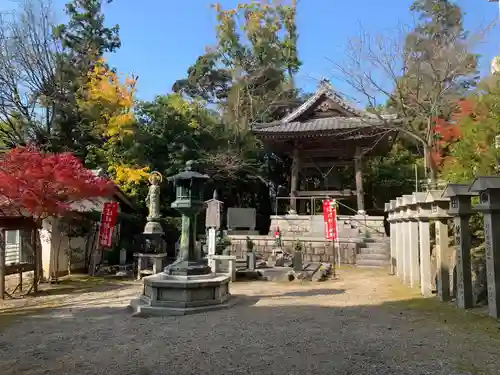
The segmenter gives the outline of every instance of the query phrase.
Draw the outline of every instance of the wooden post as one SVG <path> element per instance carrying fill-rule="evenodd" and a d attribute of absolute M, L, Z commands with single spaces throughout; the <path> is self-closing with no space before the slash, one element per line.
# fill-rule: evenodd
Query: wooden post
<path fill-rule="evenodd" d="M 0 228 L 0 299 L 4 300 L 5 298 L 5 230 L 4 228 Z"/>
<path fill-rule="evenodd" d="M 362 215 L 366 214 L 364 206 L 364 197 L 363 182 L 363 178 L 362 163 L 363 165 L 361 148 L 357 147 L 354 161 L 355 173 L 356 192 L 357 200 L 357 208 L 358 214 Z"/>
<path fill-rule="evenodd" d="M 290 204 L 290 208 L 289 212 L 293 214 L 297 214 L 297 203 L 295 198 L 296 196 L 299 184 L 300 161 L 299 152 L 297 145 L 294 146 L 293 153 L 293 161 L 291 171 L 291 177 L 290 198 L 291 196 Z"/>
<path fill-rule="evenodd" d="M 42 272 L 41 249 L 38 249 L 37 245 L 38 243 L 37 237 L 38 233 L 38 229 L 34 228 L 32 231 L 32 244 L 34 256 L 34 265 L 35 269 L 34 271 L 33 290 L 35 293 L 38 292 L 38 285 L 40 281 L 42 276 Z"/>

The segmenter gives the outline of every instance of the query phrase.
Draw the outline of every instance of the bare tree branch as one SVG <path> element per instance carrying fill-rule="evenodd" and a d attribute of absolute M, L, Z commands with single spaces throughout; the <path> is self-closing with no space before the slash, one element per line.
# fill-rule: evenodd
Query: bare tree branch
<path fill-rule="evenodd" d="M 8 14 L 0 15 L 0 137 L 12 145 L 22 144 L 51 133 L 54 119 L 54 99 L 59 96 L 59 86 L 56 77 L 57 56 L 61 48 L 51 35 L 54 21 L 50 0 L 23 0 L 18 10 Z"/>

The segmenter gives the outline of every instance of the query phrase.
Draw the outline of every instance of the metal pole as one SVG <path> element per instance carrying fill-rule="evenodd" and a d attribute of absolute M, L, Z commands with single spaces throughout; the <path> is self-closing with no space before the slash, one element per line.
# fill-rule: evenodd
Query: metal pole
<path fill-rule="evenodd" d="M 418 168 L 416 162 L 414 166 L 415 168 L 415 192 L 418 192 Z"/>

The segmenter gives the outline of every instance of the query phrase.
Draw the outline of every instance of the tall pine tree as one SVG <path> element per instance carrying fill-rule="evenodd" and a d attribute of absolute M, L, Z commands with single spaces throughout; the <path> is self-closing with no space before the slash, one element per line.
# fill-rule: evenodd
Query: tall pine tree
<path fill-rule="evenodd" d="M 89 73 L 105 53 L 113 52 L 120 48 L 119 26 L 106 27 L 102 8 L 103 2 L 111 4 L 112 0 L 73 0 L 66 5 L 65 10 L 69 20 L 66 24 L 62 24 L 54 28 L 54 37 L 62 43 L 63 51 L 58 57 L 57 75 L 63 87 L 61 91 L 62 94 L 57 103 L 57 132 L 51 143 L 52 148 L 58 150 L 72 150 L 80 159 L 85 160 L 91 151 L 91 145 L 98 143 L 98 140 L 93 138 L 93 132 L 89 130 L 90 125 L 85 116 L 78 108 L 77 99 L 81 89 L 86 85 Z"/>

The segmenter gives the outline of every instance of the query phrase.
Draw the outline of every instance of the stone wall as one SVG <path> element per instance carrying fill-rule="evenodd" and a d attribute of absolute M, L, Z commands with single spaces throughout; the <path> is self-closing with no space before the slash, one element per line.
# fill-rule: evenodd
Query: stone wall
<path fill-rule="evenodd" d="M 327 241 L 321 238 L 303 238 L 300 239 L 304 246 L 303 253 L 303 262 L 323 262 L 334 263 L 334 250 L 331 241 Z M 361 241 L 353 239 L 340 239 L 338 252 L 340 255 L 340 264 L 356 264 L 356 257 Z M 259 255 L 265 258 L 269 257 L 272 253 L 275 242 L 273 236 L 257 236 L 253 235 L 248 237 L 254 242 L 254 251 Z M 239 258 L 243 258 L 246 251 L 246 236 L 242 235 L 230 235 L 231 243 L 231 254 L 235 255 Z M 293 248 L 296 238 L 282 237 L 282 246 L 285 251 L 291 253 L 293 252 Z"/>
<path fill-rule="evenodd" d="M 323 215 L 280 215 L 276 216 L 271 216 L 271 224 L 270 229 L 271 235 L 279 227 L 282 236 L 303 237 L 301 236 L 312 237 L 322 237 L 324 232 L 324 226 Z M 382 216 L 354 215 L 338 215 L 337 220 L 338 230 L 340 238 L 359 238 L 367 232 L 372 236 L 383 235 L 385 232 L 383 218 Z"/>

